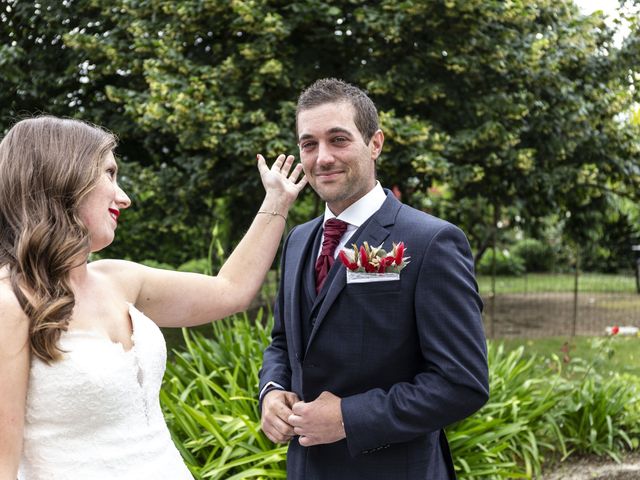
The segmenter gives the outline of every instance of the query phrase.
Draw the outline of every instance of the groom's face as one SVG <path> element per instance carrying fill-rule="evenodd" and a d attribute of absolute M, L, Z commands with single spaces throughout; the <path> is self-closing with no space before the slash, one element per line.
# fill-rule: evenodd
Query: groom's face
<path fill-rule="evenodd" d="M 380 153 L 383 142 L 383 133 L 378 129 L 367 145 L 355 124 L 353 106 L 347 102 L 325 104 L 299 112 L 297 121 L 298 129 L 298 140 L 301 161 L 309 183 L 334 214 L 338 215 L 348 207 L 367 193 L 375 186 L 375 162 Z"/>

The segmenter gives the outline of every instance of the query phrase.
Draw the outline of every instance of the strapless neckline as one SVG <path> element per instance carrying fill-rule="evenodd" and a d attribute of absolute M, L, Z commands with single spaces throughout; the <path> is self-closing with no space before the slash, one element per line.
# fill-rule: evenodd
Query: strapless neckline
<path fill-rule="evenodd" d="M 127 349 L 122 342 L 112 340 L 112 339 L 96 330 L 79 328 L 65 331 L 62 332 L 61 336 L 68 337 L 74 337 L 78 336 L 83 337 L 88 337 L 108 343 L 120 349 L 123 353 L 128 354 L 134 352 L 136 345 L 135 339 L 136 327 L 136 323 L 139 318 L 152 322 L 149 318 L 145 316 L 142 312 L 135 307 L 133 303 L 127 302 L 128 308 L 128 312 L 130 319 L 132 328 L 132 332 L 130 339 L 132 343 L 131 347 Z"/>

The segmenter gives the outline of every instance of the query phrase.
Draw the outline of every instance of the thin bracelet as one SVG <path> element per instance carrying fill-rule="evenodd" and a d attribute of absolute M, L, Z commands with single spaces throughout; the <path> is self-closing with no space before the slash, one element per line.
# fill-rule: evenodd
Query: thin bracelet
<path fill-rule="evenodd" d="M 278 212 L 274 211 L 259 211 L 256 213 L 261 214 L 266 214 L 274 216 L 278 216 L 282 217 L 285 221 L 286 223 L 287 218 L 286 216 Z"/>

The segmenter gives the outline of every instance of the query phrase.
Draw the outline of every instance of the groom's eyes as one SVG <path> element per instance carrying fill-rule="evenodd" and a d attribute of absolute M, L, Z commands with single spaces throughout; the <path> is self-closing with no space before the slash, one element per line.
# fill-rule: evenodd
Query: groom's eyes
<path fill-rule="evenodd" d="M 330 144 L 339 147 L 344 146 L 349 143 L 350 139 L 346 136 L 340 135 L 338 136 L 332 137 L 328 140 Z M 300 143 L 299 147 L 302 151 L 307 152 L 311 151 L 317 147 L 318 142 L 314 140 L 307 140 Z"/>
<path fill-rule="evenodd" d="M 300 144 L 300 149 L 304 151 L 308 151 L 314 148 L 317 143 L 318 142 L 312 141 L 305 141 Z"/>

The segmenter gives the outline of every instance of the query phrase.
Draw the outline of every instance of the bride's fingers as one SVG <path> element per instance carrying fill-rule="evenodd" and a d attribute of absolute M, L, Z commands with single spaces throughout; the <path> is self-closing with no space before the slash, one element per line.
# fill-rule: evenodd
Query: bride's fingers
<path fill-rule="evenodd" d="M 261 177 L 267 170 L 268 172 L 268 167 L 265 159 L 261 154 L 257 154 L 257 158 L 259 173 L 260 171 Z"/>
<path fill-rule="evenodd" d="M 289 173 L 292 166 L 295 158 L 292 155 L 288 155 L 290 156 L 287 156 L 285 161 L 281 168 L 280 173 L 286 177 Z"/>
<path fill-rule="evenodd" d="M 293 183 L 296 183 L 300 175 L 303 170 L 301 164 L 297 164 L 289 176 L 289 180 Z"/>
<path fill-rule="evenodd" d="M 276 171 L 280 171 L 285 161 L 285 155 L 281 153 L 276 159 L 271 168 Z"/>

